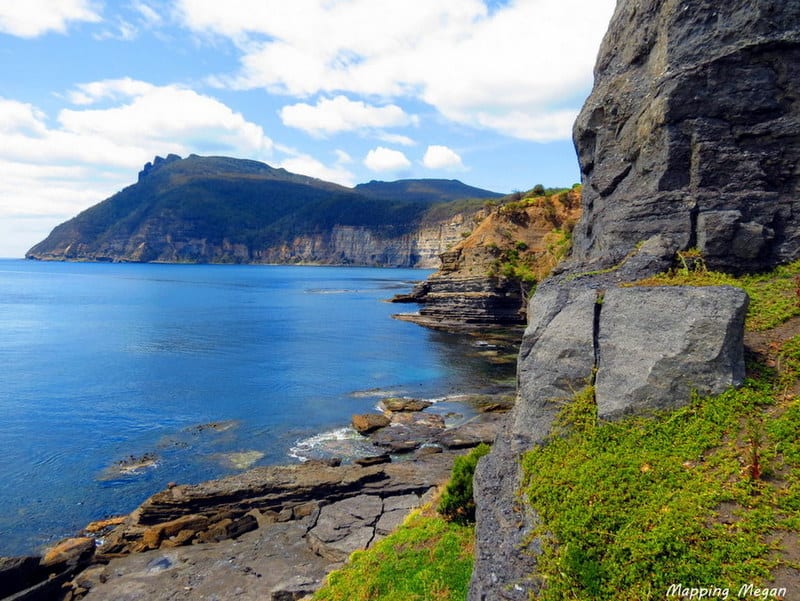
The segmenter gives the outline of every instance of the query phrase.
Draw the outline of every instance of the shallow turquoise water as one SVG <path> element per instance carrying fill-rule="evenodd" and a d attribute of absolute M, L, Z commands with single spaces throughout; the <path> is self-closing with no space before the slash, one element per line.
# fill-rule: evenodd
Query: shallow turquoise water
<path fill-rule="evenodd" d="M 381 302 L 427 276 L 428 271 L 357 268 L 44 263 L 8 260 L 0 262 L 0 555 L 25 553 L 78 530 L 91 520 L 129 511 L 169 482 L 195 482 L 237 471 L 231 460 L 257 465 L 293 461 L 300 441 L 345 427 L 353 413 L 368 411 L 387 393 L 434 398 L 476 390 L 509 373 L 473 356 L 474 339 L 434 332 L 389 317 L 409 307 Z M 154 463 L 132 473 L 121 473 L 113 465 L 146 454 Z M 218 427 L 199 427 L 215 421 Z"/>

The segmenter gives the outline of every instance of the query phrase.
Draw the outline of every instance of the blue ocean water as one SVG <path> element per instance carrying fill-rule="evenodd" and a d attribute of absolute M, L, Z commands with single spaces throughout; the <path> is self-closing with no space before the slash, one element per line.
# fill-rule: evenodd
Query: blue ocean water
<path fill-rule="evenodd" d="M 224 266 L 55 263 L 0 260 L 0 556 L 30 552 L 81 529 L 89 521 L 128 512 L 169 482 L 195 482 L 231 473 L 248 465 L 284 463 L 313 450 L 322 433 L 342 433 L 352 414 L 371 410 L 380 397 L 392 394 L 436 399 L 479 390 L 509 376 L 508 369 L 491 365 L 474 353 L 473 338 L 437 332 L 390 318 L 399 307 L 382 301 L 409 288 L 429 272 L 414 270 L 280 266 Z"/>

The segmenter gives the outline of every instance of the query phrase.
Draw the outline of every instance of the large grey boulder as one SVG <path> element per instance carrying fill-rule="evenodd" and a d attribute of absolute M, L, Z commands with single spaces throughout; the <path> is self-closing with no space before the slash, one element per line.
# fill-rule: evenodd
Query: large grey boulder
<path fill-rule="evenodd" d="M 525 601 L 542 586 L 536 575 L 536 559 L 542 544 L 530 535 L 539 518 L 519 496 L 521 483 L 520 456 L 534 445 L 546 443 L 560 408 L 594 378 L 598 417 L 605 420 L 688 404 L 694 392 L 713 395 L 740 384 L 744 377 L 743 340 L 744 319 L 748 300 L 745 292 L 733 287 L 678 287 L 598 289 L 577 285 L 563 288 L 547 285 L 531 299 L 529 310 L 532 320 L 525 334 L 518 365 L 519 395 L 506 429 L 496 441 L 491 453 L 478 462 L 474 483 L 477 512 L 477 540 L 476 559 L 469 597 L 470 601 Z"/>
<path fill-rule="evenodd" d="M 668 287 L 646 288 L 635 287 L 609 290 L 604 296 L 597 339 L 598 351 L 596 382 L 596 397 L 599 419 L 612 419 L 627 414 L 673 407 L 689 401 L 693 392 L 703 395 L 718 394 L 743 382 L 745 374 L 743 351 L 744 318 L 748 302 L 747 296 L 741 289 L 730 287 Z"/>
<path fill-rule="evenodd" d="M 545 440 L 550 430 L 553 420 L 565 401 L 572 398 L 574 394 L 589 383 L 595 362 L 594 335 L 598 292 L 590 288 L 558 288 L 552 287 L 534 295 L 529 304 L 530 322 L 523 337 L 518 360 L 518 400 L 512 412 L 513 421 L 512 434 L 519 443 L 538 443 Z"/>
<path fill-rule="evenodd" d="M 698 246 L 711 266 L 736 271 L 759 270 L 800 257 L 800 104 L 794 100 L 800 95 L 800 1 L 790 0 L 664 2 L 660 0 L 620 0 L 596 62 L 594 88 L 575 124 L 574 137 L 582 173 L 584 212 L 574 234 L 574 261 L 605 266 L 617 263 L 640 243 L 659 235 L 674 251 Z"/>

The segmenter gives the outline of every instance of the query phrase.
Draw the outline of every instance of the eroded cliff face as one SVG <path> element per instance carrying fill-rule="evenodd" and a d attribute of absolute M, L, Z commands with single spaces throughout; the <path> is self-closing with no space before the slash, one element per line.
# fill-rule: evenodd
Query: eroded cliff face
<path fill-rule="evenodd" d="M 132 235 L 122 234 L 92 245 L 68 242 L 65 246 L 57 246 L 45 252 L 29 253 L 30 257 L 42 260 L 68 260 L 190 263 L 249 263 L 290 264 L 294 263 L 424 268 L 431 269 L 440 267 L 440 255 L 464 238 L 461 234 L 473 228 L 475 216 L 470 214 L 458 214 L 444 221 L 424 223 L 410 233 L 395 235 L 391 232 L 364 227 L 337 225 L 327 232 L 311 235 L 296 236 L 290 243 L 267 247 L 253 247 L 224 238 L 218 241 L 184 235 L 172 222 L 148 222 Z"/>
<path fill-rule="evenodd" d="M 605 419 L 687 404 L 691 390 L 714 395 L 743 379 L 742 331 L 747 299 L 741 291 L 729 288 L 619 288 L 619 284 L 651 275 L 672 266 L 677 252 L 697 247 L 710 267 L 736 272 L 759 271 L 798 258 L 800 248 L 800 2 L 781 0 L 714 2 L 710 0 L 620 0 L 597 59 L 594 88 L 575 125 L 574 137 L 582 172 L 584 212 L 574 232 L 572 257 L 555 275 L 539 286 L 528 307 L 529 320 L 518 360 L 518 399 L 506 428 L 476 471 L 477 537 L 476 561 L 469 600 L 527 600 L 544 585 L 535 568 L 542 542 L 532 534 L 540 518 L 520 496 L 520 456 L 535 445 L 546 444 L 558 408 L 588 383 L 592 383 L 599 416 Z"/>
<path fill-rule="evenodd" d="M 608 266 L 618 262 L 638 245 L 658 235 L 672 252 L 697 246 L 711 267 L 737 272 L 760 270 L 800 257 L 800 3 L 793 0 L 738 0 L 722 3 L 711 0 L 620 0 L 596 62 L 594 88 L 573 128 L 584 184 L 584 215 L 575 232 L 574 258 L 579 262 Z"/>
<path fill-rule="evenodd" d="M 527 297 L 535 282 L 544 278 L 560 260 L 568 248 L 571 231 L 581 212 L 580 188 L 547 196 L 532 196 L 479 212 L 475 217 L 476 227 L 456 244 L 440 254 L 441 268 L 426 281 L 417 286 L 412 294 L 401 299 L 424 304 L 418 313 L 399 317 L 430 327 L 448 329 L 517 326 L 525 325 Z"/>
<path fill-rule="evenodd" d="M 463 238 L 462 234 L 474 227 L 475 215 L 460 213 L 443 221 L 424 223 L 410 233 L 393 237 L 390 232 L 379 232 L 370 228 L 338 225 L 333 227 L 331 232 L 312 236 L 298 236 L 291 243 L 253 253 L 253 261 L 268 263 L 309 263 L 344 264 L 435 269 L 441 265 L 440 256 Z"/>

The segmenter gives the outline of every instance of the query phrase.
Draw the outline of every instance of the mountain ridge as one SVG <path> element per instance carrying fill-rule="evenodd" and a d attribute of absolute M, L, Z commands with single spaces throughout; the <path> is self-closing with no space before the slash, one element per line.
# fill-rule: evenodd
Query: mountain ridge
<path fill-rule="evenodd" d="M 426 211 L 463 198 L 478 194 L 482 200 L 503 197 L 499 193 L 472 187 L 455 180 L 402 180 L 395 182 L 373 182 L 352 188 L 272 167 L 262 162 L 235 158 L 167 155 L 144 165 L 136 182 L 53 229 L 49 236 L 26 252 L 26 258 L 46 260 L 129 261 L 140 262 L 335 263 L 404 266 L 417 266 L 414 234 L 425 221 Z M 375 246 L 373 255 L 352 256 L 337 246 L 338 232 L 344 227 L 351 238 L 354 231 Z M 438 216 L 440 221 L 455 216 L 462 206 Z"/>

